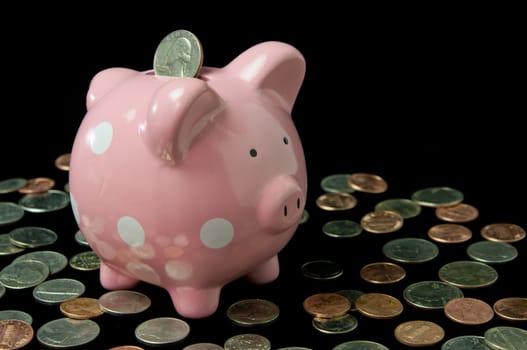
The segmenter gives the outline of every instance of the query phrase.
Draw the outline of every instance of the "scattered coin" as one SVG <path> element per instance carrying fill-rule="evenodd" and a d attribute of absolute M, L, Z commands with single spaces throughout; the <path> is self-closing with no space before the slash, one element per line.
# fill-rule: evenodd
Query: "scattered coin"
<path fill-rule="evenodd" d="M 351 304 L 347 298 L 337 293 L 317 293 L 306 298 L 303 303 L 304 310 L 308 313 L 318 318 L 333 318 L 341 316 L 350 310 Z"/>
<path fill-rule="evenodd" d="M 413 347 L 419 347 L 435 345 L 444 339 L 445 333 L 444 329 L 436 323 L 424 320 L 411 320 L 400 324 L 395 328 L 394 333 L 395 337 L 401 344 Z"/>
<path fill-rule="evenodd" d="M 436 217 L 442 220 L 450 222 L 459 223 L 464 223 L 472 221 L 476 219 L 479 215 L 478 209 L 473 206 L 469 204 L 463 203 L 459 203 L 454 205 L 448 206 L 437 207 L 435 210 Z"/>
<path fill-rule="evenodd" d="M 414 201 L 409 199 L 403 198 L 394 198 L 390 199 L 384 200 L 378 203 L 374 207 L 375 211 L 392 211 L 398 213 L 403 219 L 412 218 L 418 216 L 421 212 L 421 207 Z"/>
<path fill-rule="evenodd" d="M 100 334 L 100 328 L 97 323 L 91 320 L 77 320 L 65 317 L 65 318 L 56 319 L 43 324 L 37 331 L 36 335 L 38 340 L 41 345 L 51 348 L 72 348 L 78 346 L 84 345 L 94 340 Z"/>
<path fill-rule="evenodd" d="M 17 261 L 28 260 L 35 260 L 40 261 L 48 265 L 50 275 L 56 274 L 61 271 L 67 266 L 68 262 L 68 258 L 61 253 L 55 251 L 45 250 L 41 250 L 39 251 L 34 251 L 26 253 L 15 258 L 13 262 Z"/>
<path fill-rule="evenodd" d="M 439 270 L 439 278 L 443 281 L 461 288 L 477 288 L 491 286 L 498 278 L 498 273 L 494 268 L 484 263 L 473 261 L 463 261 L 454 261 L 444 264 Z"/>
<path fill-rule="evenodd" d="M 332 350 L 389 350 L 389 348 L 380 343 L 372 341 L 364 340 L 350 340 L 352 341 L 347 341 L 343 343 L 339 344 L 332 348 Z"/>
<path fill-rule="evenodd" d="M 527 330 L 516 327 L 504 326 L 496 326 L 485 331 L 484 336 L 485 341 L 486 345 L 492 349 L 505 350 L 523 350 L 527 349 Z"/>
<path fill-rule="evenodd" d="M 460 324 L 473 325 L 480 325 L 488 322 L 493 318 L 494 314 L 492 307 L 482 300 L 474 298 L 463 297 L 461 298 L 455 298 L 446 303 L 444 307 L 444 314 L 450 319 Z"/>
<path fill-rule="evenodd" d="M 437 242 L 446 243 L 461 243 L 469 240 L 472 236 L 472 231 L 468 227 L 458 224 L 452 223 L 454 224 L 438 224 L 433 226 L 429 229 L 427 233 L 429 238 Z"/>
<path fill-rule="evenodd" d="M 406 273 L 403 267 L 393 263 L 387 262 L 376 262 L 365 265 L 361 268 L 360 273 L 361 278 L 368 282 L 379 284 L 385 284 L 394 283 L 400 281 L 405 277 Z"/>
<path fill-rule="evenodd" d="M 19 199 L 18 204 L 25 210 L 29 212 L 39 213 L 50 212 L 66 208 L 70 203 L 69 195 L 65 192 L 60 190 L 51 189 L 44 193 L 27 194 Z"/>
<path fill-rule="evenodd" d="M 507 297 L 497 300 L 493 305 L 493 309 L 496 315 L 501 318 L 506 320 L 513 321 L 527 321 L 527 297 Z"/>
<path fill-rule="evenodd" d="M 1 349 L 5 349 L 10 350 L 20 349 L 24 347 L 30 343 L 34 336 L 34 331 L 31 325 L 24 321 L 16 319 L 10 319 L 6 320 L 0 320 L 0 345 Z"/>
<path fill-rule="evenodd" d="M 103 309 L 100 307 L 99 300 L 94 298 L 86 297 L 78 297 L 65 301 L 60 304 L 60 311 L 66 316 L 73 319 L 89 319 L 100 316 L 104 313 Z"/>
<path fill-rule="evenodd" d="M 367 317 L 379 319 L 386 319 L 393 318 L 399 315 L 403 312 L 403 304 L 396 298 L 390 295 L 382 293 L 366 293 L 357 298 L 355 303 L 358 311 Z"/>
<path fill-rule="evenodd" d="M 299 222 L 301 224 L 306 223 L 309 218 L 309 212 L 305 209 L 304 209 Z"/>
<path fill-rule="evenodd" d="M 79 230 L 77 230 L 74 236 L 75 241 L 81 245 L 90 247 L 89 246 L 89 242 L 86 239 L 83 233 Z"/>
<path fill-rule="evenodd" d="M 488 240 L 502 242 L 511 243 L 519 241 L 526 237 L 526 231 L 520 226 L 515 224 L 507 223 L 493 223 L 495 224 L 490 224 L 483 227 L 480 232 L 483 237 Z"/>
<path fill-rule="evenodd" d="M 46 246 L 55 243 L 59 236 L 52 230 L 47 228 L 36 226 L 23 226 L 25 227 L 14 228 L 9 234 L 10 241 L 12 244 L 22 248 L 34 248 Z"/>
<path fill-rule="evenodd" d="M 401 215 L 393 211 L 374 211 L 369 213 L 368 213 L 362 217 L 360 223 L 362 228 L 367 231 L 371 233 L 381 233 L 379 234 L 395 232 L 400 229 L 403 225 L 403 219 Z"/>
<path fill-rule="evenodd" d="M 69 170 L 71 155 L 70 153 L 66 153 L 57 157 L 54 162 L 55 165 L 58 169 L 66 171 L 70 171 Z"/>
<path fill-rule="evenodd" d="M 136 314 L 144 311 L 150 307 L 151 301 L 149 297 L 142 293 L 131 290 L 116 290 L 105 293 L 99 297 L 99 302 L 100 306 L 104 312 L 115 315 Z"/>
<path fill-rule="evenodd" d="M 514 260 L 518 255 L 518 250 L 511 244 L 503 242 L 491 241 L 486 240 L 482 241 L 475 242 L 469 245 L 467 249 L 467 255 L 471 258 L 477 261 L 489 264 L 495 264 L 508 262 Z"/>
<path fill-rule="evenodd" d="M 85 285 L 81 282 L 77 280 L 69 278 L 59 278 L 45 281 L 35 287 L 34 288 L 32 293 L 34 298 L 38 301 L 47 304 L 59 304 L 63 302 L 77 297 L 81 295 L 85 292 Z"/>
<path fill-rule="evenodd" d="M 449 339 L 442 344 L 441 350 L 490 350 L 486 345 L 485 340 L 483 336 L 471 335 L 464 335 Z"/>
<path fill-rule="evenodd" d="M 121 346 L 113 347 L 108 350 L 144 350 L 144 349 L 138 346 L 128 345 L 123 345 Z M 202 350 L 207 350 L 205 349 L 204 349 Z M 185 350 L 184 348 L 183 350 Z"/>
<path fill-rule="evenodd" d="M 0 234 L 0 256 L 5 255 L 11 255 L 16 254 L 25 250 L 25 248 L 19 247 L 12 244 L 11 242 L 9 233 L 4 233 L 6 234 Z"/>
<path fill-rule="evenodd" d="M 247 349 L 270 350 L 271 348 L 271 344 L 269 340 L 265 337 L 258 334 L 238 334 L 240 335 L 235 335 L 227 339 L 224 344 L 224 350 L 243 350 Z"/>
<path fill-rule="evenodd" d="M 355 191 L 354 189 L 350 187 L 348 180 L 351 174 L 334 174 L 325 177 L 322 179 L 320 184 L 322 189 L 327 192 L 342 192 L 351 193 Z"/>
<path fill-rule="evenodd" d="M 320 195 L 317 199 L 316 203 L 318 207 L 324 210 L 331 211 L 349 210 L 355 207 L 357 203 L 356 198 L 352 194 L 341 192 L 331 192 Z"/>
<path fill-rule="evenodd" d="M 176 343 L 186 338 L 190 332 L 190 328 L 187 322 L 177 318 L 171 317 L 158 317 L 143 322 L 135 328 L 135 337 L 141 342 L 145 344 L 155 346 Z"/>
<path fill-rule="evenodd" d="M 25 212 L 23 208 L 16 204 L 11 202 L 0 202 L 0 226 L 14 223 L 18 221 L 23 217 Z"/>
<path fill-rule="evenodd" d="M 315 260 L 306 263 L 302 265 L 301 270 L 302 274 L 306 277 L 314 279 L 323 280 L 336 278 L 342 275 L 343 271 L 342 267 L 338 263 L 328 260 Z"/>
<path fill-rule="evenodd" d="M 419 281 L 409 285 L 404 289 L 403 294 L 404 299 L 411 305 L 421 309 L 442 309 L 446 303 L 452 299 L 462 297 L 464 296 L 463 292 L 459 287 L 440 281 Z"/>
<path fill-rule="evenodd" d="M 385 180 L 380 176 L 374 174 L 364 173 L 354 173 L 349 176 L 348 182 L 351 188 L 357 191 L 369 193 L 376 193 L 376 194 L 385 192 L 387 190 L 388 186 Z"/>
<path fill-rule="evenodd" d="M 23 311 L 19 310 L 1 310 L 0 313 L 0 320 L 17 319 L 25 322 L 31 325 L 33 321 L 33 319 L 31 315 Z"/>
<path fill-rule="evenodd" d="M 326 235 L 333 237 L 339 238 L 350 237 L 354 237 L 358 235 L 362 232 L 362 228 L 360 224 L 356 222 L 351 220 L 344 219 L 342 220 L 332 220 L 327 222 L 323 225 L 322 230 Z"/>
<path fill-rule="evenodd" d="M 432 260 L 438 256 L 439 252 L 439 248 L 432 242 L 425 239 L 412 237 L 407 237 L 403 238 L 393 239 L 383 245 L 382 250 L 383 254 L 390 259 L 398 262 L 409 263 L 423 263 Z"/>
<path fill-rule="evenodd" d="M 418 203 L 419 205 L 427 207 L 433 207 L 435 208 L 443 206 L 449 206 L 461 203 L 464 197 L 462 192 L 452 188 L 448 187 L 429 187 L 417 191 L 412 194 L 411 199 Z"/>
<path fill-rule="evenodd" d="M 357 319 L 353 315 L 349 314 L 345 314 L 345 315 L 329 319 L 317 318 L 316 317 L 312 320 L 312 324 L 314 328 L 323 333 L 332 334 L 340 334 L 347 333 L 353 330 L 357 327 L 358 323 Z"/>
<path fill-rule="evenodd" d="M 357 311 L 356 307 L 355 302 L 358 297 L 364 293 L 363 291 L 347 289 L 343 290 L 341 290 L 334 292 L 336 293 L 346 297 L 350 302 L 351 306 L 349 311 Z"/>
<path fill-rule="evenodd" d="M 25 194 L 29 194 L 44 193 L 54 187 L 55 183 L 53 179 L 45 177 L 39 177 L 37 178 L 33 178 L 28 180 L 25 186 L 19 188 L 18 192 Z"/>
<path fill-rule="evenodd" d="M 0 181 L 0 194 L 4 194 L 14 192 L 25 186 L 27 184 L 28 180 L 24 178 L 10 178 L 12 179 L 8 179 Z"/>
<path fill-rule="evenodd" d="M 192 344 L 186 346 L 181 350 L 223 350 L 225 349 L 221 346 L 213 343 L 196 343 Z"/>
<path fill-rule="evenodd" d="M 77 270 L 88 271 L 96 270 L 100 268 L 100 259 L 93 250 L 82 252 L 76 254 L 69 259 L 69 265 L 73 268 Z"/>
<path fill-rule="evenodd" d="M 232 303 L 227 310 L 227 315 L 230 320 L 237 324 L 244 326 L 249 326 L 267 324 L 277 319 L 279 315 L 279 309 L 277 305 L 270 301 L 262 299 L 247 299 Z"/>
<path fill-rule="evenodd" d="M 33 287 L 43 282 L 49 276 L 49 270 L 48 265 L 39 261 L 29 260 L 25 261 L 13 262 L 0 270 L 0 283 L 5 287 L 11 289 L 24 289 Z"/>
<path fill-rule="evenodd" d="M 186 30 L 177 30 L 170 33 L 162 39 L 157 48 L 154 57 L 154 71 L 157 76 L 188 77 L 197 77 L 202 66 L 203 59 L 203 55 L 201 43 L 194 34 Z"/>
<path fill-rule="evenodd" d="M 0 298 L 5 294 L 6 290 L 4 286 L 0 283 Z"/>

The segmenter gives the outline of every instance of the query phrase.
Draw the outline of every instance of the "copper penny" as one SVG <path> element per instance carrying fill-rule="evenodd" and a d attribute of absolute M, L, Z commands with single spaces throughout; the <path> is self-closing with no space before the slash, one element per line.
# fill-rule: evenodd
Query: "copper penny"
<path fill-rule="evenodd" d="M 472 231 L 468 227 L 458 224 L 453 223 L 451 224 L 440 224 L 433 226 L 428 230 L 428 234 L 429 238 L 435 241 L 443 243 L 459 243 L 467 241 L 472 237 Z"/>
<path fill-rule="evenodd" d="M 68 171 L 69 171 L 69 169 L 71 154 L 69 153 L 65 153 L 56 158 L 54 163 L 57 168 L 61 170 Z"/>
<path fill-rule="evenodd" d="M 303 301 L 303 306 L 306 312 L 318 318 L 333 318 L 344 315 L 348 311 L 350 310 L 351 306 L 349 299 L 342 295 L 335 293 L 320 293 L 309 296 Z"/>
<path fill-rule="evenodd" d="M 496 315 L 503 319 L 514 321 L 527 321 L 527 298 L 519 297 L 506 297 L 508 298 L 503 298 L 496 301 L 493 306 L 493 309 Z"/>
<path fill-rule="evenodd" d="M 316 201 L 318 207 L 324 210 L 332 211 L 347 210 L 352 208 L 356 206 L 357 202 L 356 198 L 352 194 L 341 192 L 329 192 L 319 196 Z"/>
<path fill-rule="evenodd" d="M 100 306 L 98 299 L 86 297 L 78 297 L 73 299 L 66 301 L 60 304 L 60 311 L 66 316 L 70 318 L 77 319 L 90 319 L 102 315 L 104 312 Z"/>
<path fill-rule="evenodd" d="M 438 343 L 445 337 L 445 331 L 441 326 L 431 321 L 419 320 L 412 320 L 400 324 L 395 328 L 394 333 L 397 340 L 401 343 L 408 346 L 417 347 L 430 346 Z"/>
<path fill-rule="evenodd" d="M 519 241 L 526 237 L 526 231 L 521 227 L 515 224 L 509 223 L 495 223 L 484 226 L 481 230 L 481 234 L 485 239 L 493 241 L 504 242 L 510 243 Z"/>
<path fill-rule="evenodd" d="M 444 312 L 447 317 L 452 320 L 459 323 L 469 325 L 479 325 L 488 322 L 493 318 L 494 314 L 492 307 L 482 300 L 474 298 L 464 297 L 451 299 L 444 306 Z"/>
<path fill-rule="evenodd" d="M 37 178 L 33 178 L 28 180 L 26 185 L 18 190 L 19 193 L 27 194 L 42 193 L 46 192 L 55 186 L 55 180 L 45 177 L 39 177 Z"/>
<path fill-rule="evenodd" d="M 478 209 L 471 205 L 464 203 L 459 203 L 454 205 L 438 207 L 435 209 L 435 213 L 438 218 L 445 221 L 457 223 L 463 223 L 472 221 L 476 219 L 479 215 Z"/>
<path fill-rule="evenodd" d="M 401 314 L 403 310 L 403 304 L 396 298 L 390 295 L 381 293 L 365 293 L 357 298 L 355 302 L 358 311 L 365 316 L 378 319 L 387 319 L 395 317 Z"/>
<path fill-rule="evenodd" d="M 360 223 L 363 229 L 369 232 L 374 233 L 388 233 L 393 232 L 398 230 L 402 227 L 403 223 L 403 219 L 401 215 L 393 211 L 380 210 L 382 211 L 374 211 L 367 214 L 363 216 Z"/>
<path fill-rule="evenodd" d="M 404 268 L 396 264 L 388 262 L 374 262 L 366 265 L 362 267 L 360 271 L 360 275 L 365 281 L 377 284 L 386 284 L 398 282 L 404 278 L 406 274 Z"/>
<path fill-rule="evenodd" d="M 355 173 L 350 175 L 348 179 L 348 183 L 350 187 L 357 191 L 369 193 L 381 193 L 386 191 L 388 187 L 387 183 L 383 178 L 379 176 L 374 174 L 364 173 Z"/>
<path fill-rule="evenodd" d="M 123 345 L 121 346 L 113 347 L 108 350 L 145 350 L 142 348 L 137 346 L 129 345 Z"/>
<path fill-rule="evenodd" d="M 0 320 L 0 345 L 1 349 L 7 349 L 11 350 L 23 348 L 25 346 L 30 343 L 34 336 L 34 331 L 31 325 L 25 321 L 14 319 L 8 319 L 4 320 Z"/>

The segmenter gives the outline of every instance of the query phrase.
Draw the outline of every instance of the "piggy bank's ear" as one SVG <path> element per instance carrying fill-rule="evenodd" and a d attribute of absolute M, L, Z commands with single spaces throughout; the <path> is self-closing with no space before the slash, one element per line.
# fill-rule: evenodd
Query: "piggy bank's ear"
<path fill-rule="evenodd" d="M 88 110 L 103 96 L 106 94 L 117 85 L 124 80 L 129 77 L 137 74 L 138 72 L 134 70 L 125 68 L 108 68 L 97 73 L 91 80 L 86 99 L 86 106 Z"/>
<path fill-rule="evenodd" d="M 280 99 L 287 112 L 291 112 L 305 75 L 305 60 L 302 54 L 295 48 L 282 42 L 270 41 L 255 45 L 242 53 L 226 66 L 224 68 L 248 82 L 257 88 L 274 92 Z"/>
<path fill-rule="evenodd" d="M 144 141 L 154 154 L 170 164 L 177 164 L 184 159 L 194 140 L 223 108 L 223 101 L 203 80 L 192 78 L 177 78 L 171 80 L 156 91 L 152 100 L 145 123 L 140 128 Z"/>

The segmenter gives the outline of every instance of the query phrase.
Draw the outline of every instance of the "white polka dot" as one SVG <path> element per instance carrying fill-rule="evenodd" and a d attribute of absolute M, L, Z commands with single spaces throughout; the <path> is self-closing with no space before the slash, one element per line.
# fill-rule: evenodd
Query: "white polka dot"
<path fill-rule="evenodd" d="M 188 245 L 189 243 L 189 239 L 184 235 L 178 235 L 173 238 L 173 243 L 178 246 L 183 247 L 189 246 Z"/>
<path fill-rule="evenodd" d="M 156 253 L 156 251 L 152 245 L 148 244 L 144 244 L 144 245 L 137 247 L 132 247 L 132 251 L 138 258 L 145 259 L 151 259 L 155 257 Z"/>
<path fill-rule="evenodd" d="M 74 217 L 78 226 L 80 223 L 79 214 L 77 206 L 76 200 L 75 200 L 72 192 L 70 192 L 70 202 Z"/>
<path fill-rule="evenodd" d="M 160 277 L 154 269 L 148 265 L 143 263 L 137 262 L 131 262 L 126 265 L 127 270 L 139 279 L 146 282 L 154 284 L 160 284 L 161 280 Z"/>
<path fill-rule="evenodd" d="M 191 275 L 193 270 L 191 265 L 187 263 L 179 261 L 168 261 L 165 265 L 165 270 L 167 274 L 170 278 L 174 280 L 181 281 L 188 279 Z"/>
<path fill-rule="evenodd" d="M 107 151 L 112 142 L 113 130 L 112 125 L 108 122 L 102 122 L 90 131 L 88 137 L 90 146 L 92 151 L 96 154 L 102 154 Z"/>
<path fill-rule="evenodd" d="M 200 233 L 200 239 L 204 245 L 210 248 L 222 248 L 229 244 L 232 240 L 234 235 L 234 229 L 232 225 L 228 220 L 221 218 L 213 218 L 206 222 L 202 227 Z"/>
<path fill-rule="evenodd" d="M 126 118 L 128 122 L 130 122 L 134 120 L 135 120 L 136 116 L 136 114 L 137 114 L 135 109 L 130 109 L 126 114 Z"/>
<path fill-rule="evenodd" d="M 107 260 L 111 260 L 115 258 L 116 256 L 116 252 L 115 248 L 108 243 L 107 243 L 103 241 L 99 241 L 96 248 L 98 253 L 102 257 Z"/>
<path fill-rule="evenodd" d="M 122 240 L 132 247 L 138 247 L 144 244 L 145 238 L 145 233 L 140 223 L 135 219 L 131 217 L 125 216 L 119 219 L 117 226 L 119 234 Z"/>

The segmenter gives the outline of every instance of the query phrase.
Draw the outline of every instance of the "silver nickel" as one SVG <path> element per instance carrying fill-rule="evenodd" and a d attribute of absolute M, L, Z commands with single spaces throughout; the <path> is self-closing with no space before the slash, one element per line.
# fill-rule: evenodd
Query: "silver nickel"
<path fill-rule="evenodd" d="M 10 237 L 9 233 L 3 233 L 5 234 L 0 234 L 0 256 L 5 255 L 11 255 L 16 254 L 25 250 L 25 248 L 19 247 L 11 243 Z"/>
<path fill-rule="evenodd" d="M 257 299 L 244 299 L 231 304 L 227 310 L 227 315 L 230 320 L 239 325 L 246 326 L 250 326 L 270 323 L 277 319 L 280 312 L 279 307 L 274 303 L 270 301 L 256 298 Z"/>
<path fill-rule="evenodd" d="M 28 180 L 24 178 L 11 178 L 4 180 L 0 181 L 0 194 L 4 194 L 14 192 L 23 187 L 27 184 Z"/>
<path fill-rule="evenodd" d="M 17 257 L 13 261 L 31 260 L 35 260 L 43 262 L 47 264 L 50 271 L 50 275 L 57 273 L 63 270 L 68 264 L 68 258 L 63 254 L 55 251 L 45 250 L 40 251 L 35 251 L 26 253 Z"/>
<path fill-rule="evenodd" d="M 154 57 L 154 71 L 157 76 L 188 77 L 196 77 L 201 69 L 203 60 L 203 52 L 201 43 L 194 34 L 186 30 L 176 30 L 163 38 L 157 48 Z"/>
<path fill-rule="evenodd" d="M 104 293 L 99 298 L 99 303 L 102 310 L 107 313 L 116 315 L 135 314 L 142 312 L 149 308 L 151 304 L 151 299 L 144 294 L 136 291 L 128 290 L 117 290 Z"/>
<path fill-rule="evenodd" d="M 53 230 L 42 227 L 36 226 L 24 226 L 12 230 L 9 234 L 11 243 L 19 247 L 26 248 L 35 248 L 50 245 L 56 242 L 58 236 Z"/>
<path fill-rule="evenodd" d="M 19 199 L 18 204 L 25 210 L 29 212 L 37 213 L 41 213 L 50 212 L 62 209 L 66 207 L 70 204 L 70 198 L 68 194 L 64 191 L 51 189 L 43 193 L 27 194 Z"/>
<path fill-rule="evenodd" d="M 135 330 L 135 337 L 141 342 L 147 345 L 161 345 L 175 343 L 184 339 L 190 334 L 190 326 L 183 320 L 171 317 L 160 317 L 147 320 L 138 325 Z"/>
<path fill-rule="evenodd" d="M 63 302 L 81 296 L 85 291 L 85 285 L 80 281 L 69 278 L 59 278 L 45 281 L 35 287 L 34 288 L 32 293 L 34 298 L 41 303 L 53 305 L 62 303 Z"/>
<path fill-rule="evenodd" d="M 222 350 L 225 349 L 221 346 L 214 343 L 211 343 L 203 342 L 201 343 L 196 343 L 186 346 L 181 350 Z"/>
<path fill-rule="evenodd" d="M 25 212 L 24 209 L 17 204 L 10 202 L 0 202 L 0 226 L 14 223 L 18 221 L 23 217 Z"/>
<path fill-rule="evenodd" d="M 13 262 L 0 270 L 0 284 L 9 289 L 24 289 L 33 287 L 43 282 L 49 276 L 49 267 L 44 263 L 39 261 L 30 260 L 26 261 Z"/>
<path fill-rule="evenodd" d="M 271 345 L 270 340 L 261 335 L 257 334 L 245 333 L 247 334 L 241 334 L 235 335 L 227 339 L 224 344 L 224 349 L 227 350 L 271 350 Z"/>
<path fill-rule="evenodd" d="M 36 331 L 36 336 L 39 343 L 47 347 L 57 349 L 66 349 L 87 344 L 96 339 L 100 332 L 100 328 L 97 323 L 91 320 L 77 320 L 64 317 L 65 318 L 55 319 L 44 324 Z"/>
<path fill-rule="evenodd" d="M 33 319 L 31 315 L 26 312 L 19 310 L 1 310 L 0 313 L 0 320 L 5 320 L 14 319 L 23 321 L 31 325 L 33 321 Z"/>

